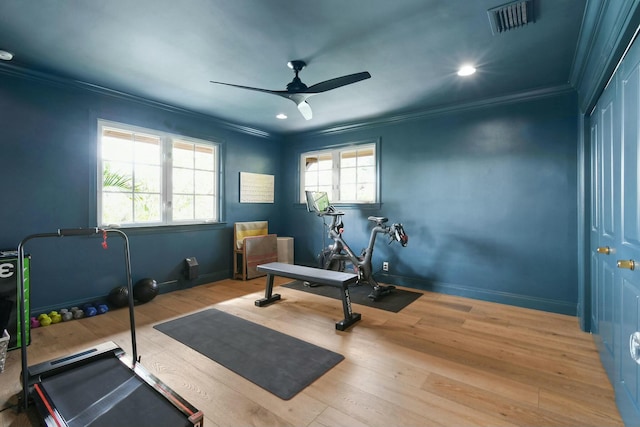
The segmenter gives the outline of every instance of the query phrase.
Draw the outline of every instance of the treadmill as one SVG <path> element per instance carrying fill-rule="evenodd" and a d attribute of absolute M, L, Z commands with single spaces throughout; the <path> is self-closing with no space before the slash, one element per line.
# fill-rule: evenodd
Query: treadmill
<path fill-rule="evenodd" d="M 184 426 L 201 427 L 203 423 L 203 413 L 195 408 L 142 366 L 138 357 L 135 334 L 134 303 L 128 236 L 119 229 L 86 228 L 82 229 L 60 229 L 56 232 L 30 235 L 21 241 L 18 247 L 20 306 L 20 333 L 25 336 L 28 318 L 25 311 L 24 245 L 30 240 L 38 238 L 74 236 L 86 236 L 102 234 L 105 249 L 108 233 L 115 233 L 123 237 L 127 280 L 132 352 L 132 356 L 127 355 L 115 342 L 107 342 L 70 355 L 31 366 L 27 362 L 27 340 L 21 342 L 22 371 L 21 375 L 22 383 L 21 406 L 26 412 L 30 403 L 34 403 L 45 426 L 86 426 L 98 427 L 129 426 Z"/>

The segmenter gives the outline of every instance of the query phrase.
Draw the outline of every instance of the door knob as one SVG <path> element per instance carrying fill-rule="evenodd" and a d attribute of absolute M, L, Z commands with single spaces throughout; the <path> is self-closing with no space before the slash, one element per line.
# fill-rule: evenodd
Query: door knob
<path fill-rule="evenodd" d="M 634 332 L 634 333 L 630 335 L 629 346 L 631 358 L 639 364 L 640 364 L 640 332 Z"/>
<path fill-rule="evenodd" d="M 634 270 L 635 268 L 635 261 L 633 260 L 618 260 L 617 263 L 617 267 L 621 269 L 625 269 Z"/>
<path fill-rule="evenodd" d="M 609 246 L 605 246 L 601 247 L 598 247 L 597 250 L 598 253 L 608 255 L 611 253 L 611 250 Z"/>

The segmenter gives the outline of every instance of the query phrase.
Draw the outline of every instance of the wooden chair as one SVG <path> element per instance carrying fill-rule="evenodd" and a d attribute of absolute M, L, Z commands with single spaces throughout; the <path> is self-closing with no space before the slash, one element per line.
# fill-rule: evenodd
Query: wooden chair
<path fill-rule="evenodd" d="M 238 222 L 234 224 L 233 246 L 234 250 L 234 278 L 244 280 L 250 279 L 266 275 L 267 274 L 257 271 L 257 265 L 278 261 L 277 239 L 277 235 L 268 233 L 268 221 L 252 221 L 250 222 Z"/>

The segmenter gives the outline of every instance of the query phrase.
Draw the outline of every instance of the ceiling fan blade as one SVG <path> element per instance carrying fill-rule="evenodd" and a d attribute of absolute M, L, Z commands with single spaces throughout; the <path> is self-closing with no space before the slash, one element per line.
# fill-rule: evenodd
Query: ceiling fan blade
<path fill-rule="evenodd" d="M 227 83 L 222 82 L 210 81 L 211 83 L 224 85 L 243 89 L 261 92 L 275 95 L 283 97 L 292 100 L 297 106 L 299 110 L 303 116 L 306 120 L 310 120 L 312 117 L 312 111 L 310 106 L 305 100 L 314 94 L 294 93 L 286 91 L 279 91 L 263 89 L 239 85 Z"/>
<path fill-rule="evenodd" d="M 310 97 L 316 94 L 320 93 L 358 82 L 372 77 L 369 72 L 361 72 L 332 79 L 319 83 L 307 88 L 300 80 L 297 73 L 306 65 L 303 61 L 294 61 L 295 79 L 287 85 L 287 90 L 271 90 L 214 81 L 210 81 L 211 83 L 223 85 L 280 96 L 289 99 L 295 103 L 302 116 L 307 120 L 311 120 L 313 115 L 310 105 L 305 101 Z"/>
<path fill-rule="evenodd" d="M 240 85 L 233 84 L 214 81 L 210 81 L 211 83 L 224 85 L 239 88 L 267 93 L 278 95 L 282 96 L 288 92 L 285 91 L 275 91 L 266 89 L 262 89 L 253 87 L 249 87 Z"/>
<path fill-rule="evenodd" d="M 305 101 L 303 101 L 297 105 L 298 109 L 306 120 L 308 120 L 312 119 L 312 111 L 310 105 Z"/>
<path fill-rule="evenodd" d="M 319 93 L 327 91 L 358 82 L 367 79 L 371 77 L 370 73 L 365 71 L 328 80 L 314 85 L 305 90 L 304 93 Z"/>

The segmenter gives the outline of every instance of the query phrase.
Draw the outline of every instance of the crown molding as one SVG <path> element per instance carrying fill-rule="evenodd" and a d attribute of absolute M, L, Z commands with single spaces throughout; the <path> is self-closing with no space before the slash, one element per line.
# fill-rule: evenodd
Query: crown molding
<path fill-rule="evenodd" d="M 621 60 L 628 45 L 632 40 L 640 23 L 640 0 L 609 0 L 597 2 L 589 1 L 586 6 L 570 75 L 570 83 L 577 89 L 579 96 L 579 106 L 582 112 L 588 112 L 593 108 Z"/>
<path fill-rule="evenodd" d="M 528 91 L 515 93 L 464 103 L 454 104 L 428 109 L 412 111 L 398 114 L 380 117 L 352 123 L 334 126 L 326 129 L 297 133 L 292 136 L 317 136 L 342 133 L 357 130 L 364 130 L 396 123 L 418 120 L 439 115 L 455 113 L 465 111 L 529 101 L 575 92 L 575 90 L 569 83 L 551 87 L 540 88 Z"/>
<path fill-rule="evenodd" d="M 64 88 L 71 88 L 85 90 L 96 93 L 141 104 L 170 112 L 198 117 L 213 122 L 218 126 L 222 128 L 249 135 L 264 138 L 274 138 L 279 137 L 279 135 L 250 127 L 237 124 L 219 119 L 213 116 L 145 98 L 82 81 L 60 77 L 37 71 L 29 70 L 9 64 L 0 63 L 0 74 L 5 74 L 10 76 Z"/>

